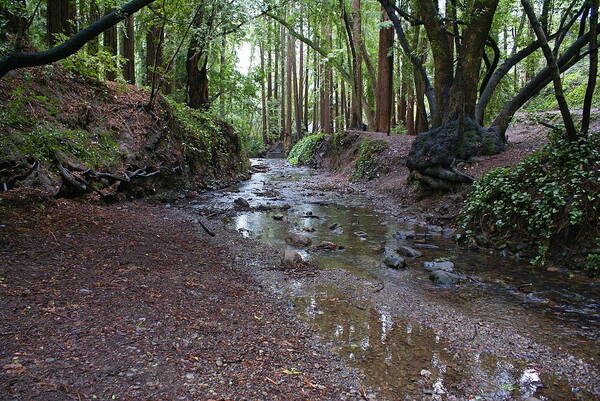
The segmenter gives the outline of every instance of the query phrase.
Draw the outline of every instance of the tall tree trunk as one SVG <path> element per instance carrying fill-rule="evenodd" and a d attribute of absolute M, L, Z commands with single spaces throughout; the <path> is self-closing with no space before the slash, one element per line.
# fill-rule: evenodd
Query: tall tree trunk
<path fill-rule="evenodd" d="M 431 0 L 417 0 L 417 8 L 424 25 L 429 41 L 433 58 L 435 80 L 434 81 L 435 97 L 437 100 L 437 108 L 436 112 L 432 117 L 432 126 L 437 127 L 441 125 L 444 117 L 447 113 L 448 104 L 442 100 L 449 98 L 454 78 L 453 69 L 453 57 L 448 38 L 448 34 L 443 23 L 441 21 L 437 7 L 437 1 Z M 477 80 L 472 86 L 476 86 Z"/>
<path fill-rule="evenodd" d="M 90 0 L 89 8 L 87 14 L 87 25 L 91 24 L 100 18 L 100 10 L 98 6 L 97 0 Z M 95 55 L 99 52 L 99 37 L 96 37 L 88 43 L 87 48 L 88 54 Z"/>
<path fill-rule="evenodd" d="M 132 15 L 125 19 L 121 32 L 122 50 L 122 56 L 125 60 L 123 67 L 123 76 L 126 82 L 131 84 L 135 84 L 135 43 L 134 20 L 134 16 Z"/>
<path fill-rule="evenodd" d="M 118 52 L 117 43 L 117 26 L 115 25 L 103 32 L 103 45 L 106 51 L 115 56 L 116 56 Z M 106 71 L 106 79 L 112 81 L 116 79 L 115 71 Z M 107 14 L 113 11 L 113 9 L 104 9 Z"/>
<path fill-rule="evenodd" d="M 331 68 L 328 62 L 322 66 L 321 73 L 321 92 L 320 90 L 321 98 L 320 104 L 321 118 L 321 133 L 325 133 L 327 134 L 332 133 L 331 108 Z M 322 37 L 328 45 L 331 45 L 332 32 L 330 26 L 326 26 L 324 25 L 322 29 Z"/>
<path fill-rule="evenodd" d="M 379 36 L 378 71 L 376 97 L 376 131 L 381 132 L 390 133 L 391 126 L 392 103 L 393 93 L 393 55 L 394 31 L 392 27 L 380 29 Z M 382 20 L 384 22 L 390 21 L 387 13 L 383 9 Z"/>
<path fill-rule="evenodd" d="M 402 123 L 406 127 L 407 101 L 407 87 L 406 78 L 402 74 L 402 80 L 401 87 L 399 92 L 398 107 L 398 123 Z"/>
<path fill-rule="evenodd" d="M 308 131 L 308 125 L 309 103 L 309 84 L 310 80 L 309 71 L 309 65 L 310 55 L 309 50 L 307 47 L 306 57 L 305 55 L 306 61 L 305 65 L 304 86 L 304 100 L 303 123 L 303 129 Z"/>
<path fill-rule="evenodd" d="M 70 36 L 76 32 L 76 7 L 75 0 L 53 0 L 48 2 L 47 11 L 47 41 L 50 46 L 53 46 L 57 44 L 55 35 L 59 34 Z"/>
<path fill-rule="evenodd" d="M 349 120 L 347 103 L 346 88 L 345 82 L 342 79 L 340 82 L 341 102 L 341 106 L 342 112 L 341 110 L 342 124 L 342 129 L 345 129 L 348 121 Z"/>
<path fill-rule="evenodd" d="M 268 134 L 269 130 L 268 125 L 268 120 L 267 97 L 265 83 L 266 74 L 265 73 L 265 66 L 264 45 L 259 41 L 260 62 L 261 74 L 261 104 L 262 108 L 261 112 L 262 120 L 262 134 L 263 144 L 268 145 Z"/>
<path fill-rule="evenodd" d="M 162 51 L 163 31 L 160 23 L 157 21 L 152 23 L 146 34 L 146 68 L 147 68 L 145 80 L 146 85 L 151 85 L 152 81 L 156 79 L 157 72 L 156 69 L 160 68 L 163 62 L 162 57 Z"/>
<path fill-rule="evenodd" d="M 581 131 L 586 134 L 589 130 L 592 102 L 598 76 L 598 43 L 597 39 L 598 27 L 599 0 L 591 0 L 590 33 L 591 36 L 590 41 L 589 71 L 588 76 L 588 82 L 584 99 L 583 114 L 582 116 Z"/>
<path fill-rule="evenodd" d="M 208 66 L 208 59 L 207 50 L 203 42 L 203 38 L 198 37 L 198 34 L 193 34 L 188 49 L 186 61 L 187 83 L 187 90 L 188 106 L 197 109 L 202 109 L 208 107 L 210 102 L 209 93 L 209 86 L 207 66 Z M 198 12 L 195 17 L 192 25 L 197 28 L 201 27 L 204 17 L 203 12 Z"/>
<path fill-rule="evenodd" d="M 315 93 L 314 97 L 313 108 L 313 118 L 312 133 L 317 134 L 320 129 L 320 112 L 319 107 L 322 100 L 321 85 L 321 81 L 323 66 L 319 62 L 317 51 L 313 53 L 313 67 L 315 72 L 314 77 L 314 84 L 313 93 Z"/>
<path fill-rule="evenodd" d="M 293 131 L 292 133 L 293 109 L 293 59 L 292 40 L 291 35 L 287 34 L 286 36 L 287 42 L 287 49 L 286 56 L 287 60 L 286 67 L 286 104 L 285 127 L 285 138 L 284 142 L 286 151 L 291 150 Z"/>
<path fill-rule="evenodd" d="M 416 106 L 416 114 L 414 118 L 415 129 L 418 133 L 428 131 L 429 125 L 425 104 L 425 86 L 421 75 L 413 68 L 414 80 L 414 90 Z M 427 44 L 426 40 L 422 37 L 420 27 L 418 26 L 414 26 L 415 31 L 414 40 L 421 56 L 420 62 L 424 64 L 426 60 L 427 54 L 426 48 Z"/>
<path fill-rule="evenodd" d="M 267 25 L 268 32 L 267 41 L 267 73 L 266 77 L 267 81 L 267 101 L 270 101 L 273 97 L 273 81 L 272 83 L 273 76 L 272 71 L 273 61 L 272 48 L 273 50 L 272 35 L 271 22 L 268 22 Z"/>
<path fill-rule="evenodd" d="M 362 106 L 361 97 L 363 93 L 362 62 L 362 47 L 361 43 L 362 39 L 361 14 L 361 0 L 352 0 L 352 42 L 351 44 L 354 49 L 353 67 L 354 73 L 354 84 L 352 100 L 351 117 L 350 127 L 354 129 L 362 129 Z"/>
<path fill-rule="evenodd" d="M 291 48 L 291 54 L 292 74 L 293 82 L 292 86 L 294 91 L 294 105 L 295 127 L 295 131 L 293 137 L 293 143 L 297 142 L 302 136 L 302 97 L 301 93 L 302 89 L 302 84 L 299 77 L 298 68 L 296 61 L 296 45 L 295 40 L 290 34 Z"/>
<path fill-rule="evenodd" d="M 415 115 L 414 104 L 415 104 L 413 87 L 409 85 L 407 87 L 407 95 L 406 118 L 405 116 L 406 124 L 406 130 L 409 135 L 416 135 L 415 119 Z M 410 83 L 410 80 L 407 82 Z"/>
<path fill-rule="evenodd" d="M 280 52 L 281 50 L 280 59 L 280 78 L 281 98 L 280 102 L 281 128 L 281 138 L 282 144 L 285 140 L 286 124 L 286 96 L 287 92 L 285 87 L 286 85 L 286 76 L 285 72 L 286 68 L 286 62 L 285 58 L 286 54 L 286 43 L 285 28 L 281 25 L 280 36 Z"/>

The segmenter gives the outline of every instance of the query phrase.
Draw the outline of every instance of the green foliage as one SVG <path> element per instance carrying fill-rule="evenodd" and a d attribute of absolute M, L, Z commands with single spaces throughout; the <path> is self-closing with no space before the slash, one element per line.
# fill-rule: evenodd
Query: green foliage
<path fill-rule="evenodd" d="M 124 62 L 123 58 L 112 54 L 105 50 L 101 49 L 95 54 L 89 54 L 81 51 L 61 61 L 62 65 L 69 70 L 89 79 L 98 79 L 101 73 L 105 74 L 111 72 L 117 76 L 120 76 L 121 72 L 120 65 Z"/>
<path fill-rule="evenodd" d="M 389 143 L 385 140 L 365 138 L 359 143 L 357 151 L 358 155 L 351 178 L 355 180 L 361 179 L 370 180 L 378 177 L 381 172 L 381 166 L 378 155 L 384 152 L 389 147 Z"/>
<path fill-rule="evenodd" d="M 559 136 L 555 137 L 540 151 L 528 157 L 514 167 L 493 169 L 475 183 L 460 217 L 460 227 L 466 238 L 488 245 L 503 247 L 509 238 L 517 238 L 538 247 L 532 263 L 544 265 L 554 248 L 574 243 L 580 248 L 594 241 L 600 232 L 600 148 L 600 137 L 595 133 L 573 143 Z M 587 257 L 590 264 L 597 263 L 600 258 L 600 250 Z"/>
<path fill-rule="evenodd" d="M 582 63 L 564 76 L 563 83 L 566 99 L 571 109 L 574 110 L 582 108 L 587 87 L 587 74 L 586 63 Z M 545 111 L 558 109 L 558 104 L 555 97 L 552 85 L 549 85 L 526 105 L 527 111 Z M 595 90 L 592 102 L 592 107 L 600 107 L 600 90 Z M 600 84 L 600 78 L 597 78 L 596 87 L 598 88 Z"/>
<path fill-rule="evenodd" d="M 263 142 L 261 137 L 256 136 L 252 135 L 241 135 L 242 143 L 242 147 L 249 157 L 257 157 L 259 153 L 263 152 L 265 150 L 265 146 Z"/>
<path fill-rule="evenodd" d="M 326 138 L 327 134 L 318 134 L 314 135 L 311 135 L 304 138 L 294 145 L 288 156 L 288 160 L 291 164 L 296 165 L 300 164 L 305 165 L 309 164 L 313 161 L 316 150 L 321 143 L 325 138 Z"/>
<path fill-rule="evenodd" d="M 74 130 L 54 127 L 50 125 L 39 125 L 34 128 L 23 131 L 13 135 L 0 137 L 0 159 L 21 155 L 49 165 L 53 163 L 55 151 L 59 151 L 72 155 L 79 161 L 92 168 L 111 165 L 119 155 L 117 142 L 112 132 L 90 132 L 83 130 Z"/>
<path fill-rule="evenodd" d="M 220 130 L 215 118 L 213 114 L 209 111 L 194 109 L 173 100 L 168 97 L 164 98 L 174 117 L 178 123 L 185 131 L 189 135 L 188 140 L 183 143 L 186 150 L 203 154 L 207 159 L 219 145 L 218 136 L 217 134 Z"/>

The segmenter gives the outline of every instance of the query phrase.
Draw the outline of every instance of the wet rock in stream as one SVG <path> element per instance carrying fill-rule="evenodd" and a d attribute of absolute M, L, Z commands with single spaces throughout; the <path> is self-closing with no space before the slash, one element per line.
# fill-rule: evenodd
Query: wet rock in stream
<path fill-rule="evenodd" d="M 411 230 L 400 230 L 393 234 L 394 238 L 398 240 L 403 240 L 415 238 L 415 231 Z"/>
<path fill-rule="evenodd" d="M 312 239 L 306 235 L 295 233 L 291 233 L 286 239 L 286 243 L 287 243 L 294 246 L 302 247 L 306 247 L 311 245 L 312 243 Z"/>
<path fill-rule="evenodd" d="M 449 272 L 453 272 L 454 270 L 454 263 L 449 261 L 434 261 L 430 262 L 424 262 L 423 265 L 426 270 L 432 272 L 440 270 L 442 271 Z"/>
<path fill-rule="evenodd" d="M 384 256 L 383 262 L 385 266 L 396 269 L 401 269 L 406 267 L 406 263 L 404 259 L 404 258 L 401 257 L 390 253 Z"/>
<path fill-rule="evenodd" d="M 234 204 L 237 206 L 245 208 L 249 208 L 250 206 L 249 202 L 245 199 L 241 197 L 239 197 L 234 200 Z"/>
<path fill-rule="evenodd" d="M 315 248 L 315 249 L 320 250 L 334 250 L 338 248 L 338 245 L 332 242 L 328 241 L 322 241 L 316 245 Z"/>
<path fill-rule="evenodd" d="M 412 257 L 414 258 L 422 256 L 422 252 L 408 246 L 402 246 L 399 246 L 396 250 L 397 253 L 403 256 Z"/>
<path fill-rule="evenodd" d="M 460 275 L 442 270 L 436 270 L 430 273 L 429 278 L 437 285 L 450 285 L 459 283 L 462 277 Z"/>

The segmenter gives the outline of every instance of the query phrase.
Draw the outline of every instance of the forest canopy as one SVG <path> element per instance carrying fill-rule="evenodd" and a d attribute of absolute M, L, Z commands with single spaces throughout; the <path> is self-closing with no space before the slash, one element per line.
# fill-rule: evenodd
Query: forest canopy
<path fill-rule="evenodd" d="M 566 133 L 574 138 L 574 125 L 565 108 L 588 109 L 598 105 L 598 94 L 594 89 L 597 73 L 597 0 L 541 0 L 533 2 L 516 0 L 456 1 L 452 0 L 376 1 L 353 0 L 301 1 L 263 0 L 242 1 L 134 0 L 129 2 L 110 0 L 0 0 L 1 46 L 0 75 L 21 67 L 59 62 L 94 79 L 119 80 L 150 88 L 149 107 L 159 91 L 185 102 L 192 108 L 209 110 L 237 125 L 244 134 L 248 146 L 256 151 L 281 140 L 286 150 L 307 134 L 338 132 L 347 129 L 409 134 L 430 132 L 416 143 L 407 164 L 425 184 L 440 188 L 453 181 L 470 181 L 455 171 L 453 161 L 479 154 L 500 152 L 504 147 L 506 129 L 517 111 L 524 108 L 539 110 L 561 107 Z M 589 112 L 583 112 L 583 132 L 589 124 Z M 439 152 L 433 144 L 445 143 L 446 152 Z M 248 68 L 238 67 L 242 58 Z"/>

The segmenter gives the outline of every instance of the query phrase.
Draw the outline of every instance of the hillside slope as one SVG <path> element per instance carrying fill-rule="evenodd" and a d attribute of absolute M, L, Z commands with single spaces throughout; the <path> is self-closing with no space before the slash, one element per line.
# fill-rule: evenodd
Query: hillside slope
<path fill-rule="evenodd" d="M 146 91 L 131 85 L 90 81 L 57 65 L 21 71 L 0 81 L 0 186 L 4 190 L 20 187 L 41 188 L 49 193 L 70 197 L 89 196 L 107 199 L 144 196 L 174 189 L 203 189 L 220 187 L 246 177 L 248 162 L 242 150 L 239 137 L 230 125 L 215 119 L 207 113 L 194 110 L 166 98 L 159 98 L 152 110 L 146 110 L 148 95 Z"/>

